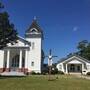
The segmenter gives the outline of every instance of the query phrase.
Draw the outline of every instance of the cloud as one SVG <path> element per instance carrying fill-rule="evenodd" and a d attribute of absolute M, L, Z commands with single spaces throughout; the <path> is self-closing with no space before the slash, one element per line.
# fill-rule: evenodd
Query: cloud
<path fill-rule="evenodd" d="M 74 27 L 73 28 L 74 33 L 76 31 L 78 31 L 78 27 L 76 26 Z"/>

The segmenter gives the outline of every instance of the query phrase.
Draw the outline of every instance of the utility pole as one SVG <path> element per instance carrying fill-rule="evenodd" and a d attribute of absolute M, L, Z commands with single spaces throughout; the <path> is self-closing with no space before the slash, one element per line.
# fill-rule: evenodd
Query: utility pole
<path fill-rule="evenodd" d="M 52 59 L 58 56 L 53 56 L 52 54 L 52 50 L 50 48 L 49 53 L 49 55 L 45 57 L 48 57 L 48 61 L 49 73 L 49 80 L 52 80 L 51 77 L 52 66 L 53 62 Z"/>

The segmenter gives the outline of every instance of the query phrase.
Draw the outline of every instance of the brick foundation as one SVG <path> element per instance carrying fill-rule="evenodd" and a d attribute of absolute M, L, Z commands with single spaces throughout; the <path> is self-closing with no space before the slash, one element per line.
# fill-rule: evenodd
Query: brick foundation
<path fill-rule="evenodd" d="M 22 68 L 20 68 L 19 67 L 18 72 L 22 72 Z"/>
<path fill-rule="evenodd" d="M 28 72 L 28 68 L 25 68 L 24 71 L 25 74 L 29 73 Z"/>
<path fill-rule="evenodd" d="M 28 68 L 18 68 L 16 71 L 25 73 L 26 75 L 28 72 Z M 0 68 L 0 73 L 5 72 L 3 71 L 10 72 L 10 68 Z"/>
<path fill-rule="evenodd" d="M 4 68 L 0 68 L 0 72 L 1 74 L 4 70 Z"/>
<path fill-rule="evenodd" d="M 5 70 L 6 72 L 10 72 L 10 68 L 6 68 Z"/>
<path fill-rule="evenodd" d="M 26 68 L 20 68 L 19 67 L 18 72 L 22 72 L 27 73 L 28 71 L 28 69 Z"/>

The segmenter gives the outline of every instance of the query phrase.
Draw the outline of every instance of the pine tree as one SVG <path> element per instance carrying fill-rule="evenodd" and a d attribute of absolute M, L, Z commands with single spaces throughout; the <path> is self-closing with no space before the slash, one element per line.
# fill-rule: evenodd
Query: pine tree
<path fill-rule="evenodd" d="M 17 35 L 17 30 L 15 30 L 14 25 L 15 24 L 10 23 L 9 16 L 7 12 L 2 10 L 4 9 L 4 7 L 1 2 L 0 5 L 0 49 L 2 49 L 7 46 L 8 43 L 14 44 L 14 42 L 15 44 L 18 38 Z"/>

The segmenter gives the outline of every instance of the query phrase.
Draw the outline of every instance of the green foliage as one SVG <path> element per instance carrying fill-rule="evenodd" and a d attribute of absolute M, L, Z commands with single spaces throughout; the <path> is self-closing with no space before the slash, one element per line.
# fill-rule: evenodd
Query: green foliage
<path fill-rule="evenodd" d="M 48 69 L 44 69 L 46 70 L 43 70 L 41 74 L 44 75 L 48 74 L 49 70 L 48 72 Z"/>
<path fill-rule="evenodd" d="M 36 75 L 36 72 L 33 71 L 29 73 L 32 75 Z"/>
<path fill-rule="evenodd" d="M 36 75 L 41 75 L 41 73 L 37 72 Z"/>
<path fill-rule="evenodd" d="M 59 69 L 56 68 L 52 69 L 51 74 L 58 74 L 58 70 Z"/>
<path fill-rule="evenodd" d="M 37 73 L 33 71 L 29 73 L 32 75 L 41 75 L 41 73 L 37 72 Z"/>
<path fill-rule="evenodd" d="M 88 40 L 84 40 L 80 42 L 79 42 L 77 46 L 78 51 L 77 52 L 71 53 L 68 55 L 67 56 L 69 57 L 75 54 L 76 55 L 78 55 L 89 60 L 90 60 L 90 42 L 86 41 Z"/>
<path fill-rule="evenodd" d="M 0 49 L 1 49 L 6 46 L 7 46 L 8 42 L 9 43 L 13 44 L 16 43 L 17 39 L 18 39 L 17 34 L 17 32 L 14 28 L 14 24 L 10 23 L 9 16 L 7 12 L 3 11 L 0 11 Z M 0 10 L 2 10 L 4 7 L 1 2 L 0 4 Z"/>
<path fill-rule="evenodd" d="M 87 75 L 90 75 L 90 72 L 87 72 Z"/>
<path fill-rule="evenodd" d="M 84 50 L 88 45 L 88 41 L 86 40 L 82 40 L 84 41 L 79 42 L 77 48 L 80 50 Z"/>
<path fill-rule="evenodd" d="M 64 72 L 62 71 L 58 71 L 58 74 L 64 75 Z"/>
<path fill-rule="evenodd" d="M 75 53 L 77 54 L 89 60 L 90 60 L 90 43 L 86 40 L 82 40 L 84 41 L 79 42 L 77 48 L 79 51 Z"/>
<path fill-rule="evenodd" d="M 56 64 L 53 64 L 51 68 L 51 74 L 58 74 L 58 69 L 56 68 Z M 47 75 L 49 72 L 49 67 L 48 66 L 46 67 L 45 68 L 42 72 L 42 75 Z"/>

